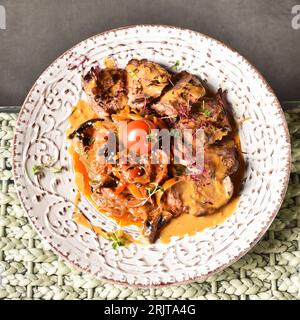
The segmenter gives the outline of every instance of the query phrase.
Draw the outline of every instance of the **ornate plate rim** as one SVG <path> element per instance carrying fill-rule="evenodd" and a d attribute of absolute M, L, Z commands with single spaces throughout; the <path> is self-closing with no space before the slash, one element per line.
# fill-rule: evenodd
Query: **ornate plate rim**
<path fill-rule="evenodd" d="M 188 32 L 205 38 L 239 55 L 244 63 L 248 65 L 251 70 L 257 75 L 265 86 L 267 91 L 271 94 L 274 99 L 274 107 L 276 107 L 282 122 L 285 134 L 286 146 L 288 149 L 287 168 L 282 187 L 280 198 L 277 206 L 261 231 L 253 241 L 249 244 L 248 248 L 239 253 L 239 254 L 228 262 L 213 270 L 204 275 L 192 277 L 187 280 L 169 283 L 167 282 L 162 282 L 158 284 L 145 285 L 141 284 L 133 284 L 126 281 L 118 281 L 99 276 L 92 275 L 99 279 L 113 284 L 126 285 L 131 287 L 144 288 L 157 288 L 165 286 L 175 286 L 187 284 L 193 282 L 204 280 L 216 273 L 225 269 L 244 256 L 247 252 L 253 248 L 266 232 L 275 218 L 283 202 L 288 186 L 291 168 L 291 144 L 289 132 L 286 120 L 280 103 L 272 88 L 265 78 L 252 63 L 236 50 L 221 41 L 200 32 L 188 29 L 169 25 L 155 24 L 139 24 L 137 25 L 130 25 L 105 31 L 92 36 L 78 43 L 66 51 L 57 58 L 43 71 L 34 84 L 27 95 L 20 109 L 16 122 L 12 145 L 12 168 L 14 181 L 17 181 L 16 166 L 16 129 L 20 124 L 20 120 L 25 108 L 25 106 L 29 99 L 37 84 L 37 80 L 48 71 L 48 69 L 75 48 L 88 41 L 103 35 L 121 30 L 133 29 L 143 27 L 148 27 L 152 28 L 157 27 L 166 29 L 170 29 Z M 16 190 L 17 194 L 22 207 L 30 223 L 41 238 L 49 244 L 52 250 L 61 257 L 69 264 L 81 271 L 93 275 L 89 271 L 84 268 L 78 263 L 71 261 L 54 245 L 42 235 L 34 221 L 25 208 L 23 200 L 17 189 Z"/>

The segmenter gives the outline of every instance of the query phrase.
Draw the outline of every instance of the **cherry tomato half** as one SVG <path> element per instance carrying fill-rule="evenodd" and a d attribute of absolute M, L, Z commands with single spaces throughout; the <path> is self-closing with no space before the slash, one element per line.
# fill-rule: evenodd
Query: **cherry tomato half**
<path fill-rule="evenodd" d="M 150 145 L 148 141 L 148 135 L 151 131 L 151 129 L 155 129 L 157 127 L 151 121 L 143 119 L 139 119 L 141 120 L 136 120 L 132 121 L 127 124 L 127 133 L 124 138 L 122 136 L 123 142 L 127 145 L 127 149 L 132 151 L 140 155 L 144 154 L 149 153 L 150 149 Z"/>

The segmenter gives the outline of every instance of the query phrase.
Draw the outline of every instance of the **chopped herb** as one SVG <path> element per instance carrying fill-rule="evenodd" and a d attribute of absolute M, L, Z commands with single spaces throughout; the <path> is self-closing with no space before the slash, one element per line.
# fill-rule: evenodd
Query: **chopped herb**
<path fill-rule="evenodd" d="M 63 171 L 63 167 L 50 167 L 49 170 L 54 173 L 61 173 Z"/>
<path fill-rule="evenodd" d="M 121 167 L 116 167 L 115 170 L 119 173 L 121 174 L 123 171 Z"/>
<path fill-rule="evenodd" d="M 210 110 L 205 108 L 205 102 L 204 100 L 202 101 L 201 112 L 207 117 L 208 117 L 212 114 L 212 110 L 211 112 Z"/>
<path fill-rule="evenodd" d="M 90 184 L 93 186 L 100 184 L 99 183 L 99 181 L 95 180 L 91 180 Z"/>
<path fill-rule="evenodd" d="M 138 70 L 137 69 L 136 67 L 135 69 L 131 70 L 128 71 L 128 72 L 131 77 L 135 77 Z"/>
<path fill-rule="evenodd" d="M 125 245 L 126 241 L 127 240 L 123 237 L 121 237 L 114 231 L 113 233 L 109 235 L 108 240 L 110 240 L 112 243 L 112 248 L 116 250 L 117 250 L 118 247 L 123 246 Z"/>
<path fill-rule="evenodd" d="M 54 173 L 61 173 L 63 171 L 63 167 L 54 167 L 53 165 L 53 161 L 50 161 L 47 163 L 36 165 L 33 166 L 32 169 L 34 175 L 39 175 L 46 169 L 50 169 L 48 170 Z"/>
<path fill-rule="evenodd" d="M 136 207 L 143 206 L 152 196 L 158 192 L 164 192 L 164 190 L 162 186 L 157 183 L 151 183 L 155 186 L 153 187 L 147 186 L 145 187 L 148 193 L 148 197 L 142 199 L 134 206 Z"/>
<path fill-rule="evenodd" d="M 180 61 L 178 60 L 177 59 L 175 63 L 172 67 L 171 66 L 172 70 L 177 71 L 180 65 Z"/>
<path fill-rule="evenodd" d="M 34 175 L 39 175 L 43 170 L 43 166 L 39 165 L 34 165 L 32 168 Z"/>
<path fill-rule="evenodd" d="M 147 186 L 146 189 L 148 192 L 149 198 L 151 197 L 156 193 L 160 191 L 162 191 L 163 193 L 164 190 L 162 186 L 157 184 L 158 183 L 153 183 L 154 185 L 154 187 L 151 187 Z"/>
<path fill-rule="evenodd" d="M 206 117 L 209 117 L 210 116 L 212 112 L 210 110 L 206 109 L 204 109 L 203 112 Z"/>

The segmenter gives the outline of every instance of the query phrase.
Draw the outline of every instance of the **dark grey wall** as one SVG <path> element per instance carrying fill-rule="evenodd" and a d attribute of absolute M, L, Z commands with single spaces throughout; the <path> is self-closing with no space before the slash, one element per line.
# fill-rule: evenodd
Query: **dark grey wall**
<path fill-rule="evenodd" d="M 291 9 L 296 4 L 300 4 L 300 0 L 118 0 L 0 0 L 0 5 L 5 5 L 7 12 L 7 30 L 0 30 L 0 105 L 8 105 L 21 104 L 27 92 L 41 72 L 59 55 L 78 42 L 88 37 L 103 31 L 126 25 L 139 24 L 168 24 L 188 28 L 202 32 L 223 41 L 236 49 L 254 63 L 265 76 L 276 92 L 279 98 L 283 100 L 300 99 L 300 30 L 293 30 L 291 23 L 292 18 Z"/>

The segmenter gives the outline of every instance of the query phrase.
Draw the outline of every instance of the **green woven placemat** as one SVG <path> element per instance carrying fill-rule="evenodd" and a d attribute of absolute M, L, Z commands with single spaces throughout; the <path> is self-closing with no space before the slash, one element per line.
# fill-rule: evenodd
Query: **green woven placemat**
<path fill-rule="evenodd" d="M 285 201 L 276 219 L 263 239 L 246 255 L 232 266 L 202 282 L 197 282 L 187 285 L 176 286 L 153 289 L 138 289 L 109 284 L 77 271 L 69 266 L 50 250 L 48 245 L 42 241 L 31 227 L 20 206 L 12 179 L 10 150 L 16 118 L 16 114 L 10 114 L 0 113 L 0 190 L 0 299 L 300 299 L 300 293 L 300 147 L 300 109 L 294 109 L 286 113 L 292 139 L 292 155 L 293 161 L 291 178 Z"/>

